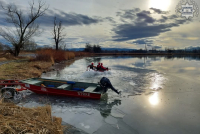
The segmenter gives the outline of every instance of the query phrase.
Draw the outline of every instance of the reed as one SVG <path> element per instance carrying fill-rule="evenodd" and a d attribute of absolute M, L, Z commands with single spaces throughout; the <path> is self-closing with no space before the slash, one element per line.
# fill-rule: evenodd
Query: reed
<path fill-rule="evenodd" d="M 75 56 L 74 52 L 70 52 L 61 50 L 47 49 L 43 49 L 41 50 L 40 50 L 36 52 L 36 56 L 35 60 L 42 61 L 52 61 L 53 65 L 54 63 L 55 62 L 59 62 L 67 60 L 70 60 L 75 58 Z"/>
<path fill-rule="evenodd" d="M 13 103 L 8 103 L 4 102 L 1 98 L 0 103 L 0 119 L 1 117 L 0 124 L 0 132 L 4 134 L 8 134 L 25 133 L 31 133 L 54 134 L 63 134 L 63 130 L 66 129 L 65 127 L 61 125 L 62 119 L 57 117 L 53 117 L 51 113 L 51 107 L 52 106 L 48 105 L 41 107 L 32 108 L 28 108 L 17 106 Z"/>

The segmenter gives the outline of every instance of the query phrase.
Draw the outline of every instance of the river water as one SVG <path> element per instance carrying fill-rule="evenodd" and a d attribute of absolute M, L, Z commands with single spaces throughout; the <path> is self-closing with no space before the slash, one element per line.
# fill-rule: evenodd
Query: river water
<path fill-rule="evenodd" d="M 41 76 L 44 78 L 90 82 L 98 83 L 102 76 L 109 78 L 114 87 L 122 92 L 121 96 L 110 90 L 99 100 L 83 99 L 79 98 L 63 97 L 37 95 L 33 93 L 29 95 L 23 103 L 24 106 L 30 107 L 44 105 L 44 103 L 48 103 L 52 105 L 52 112 L 54 116 L 62 117 L 63 121 L 74 126 L 81 131 L 75 133 L 111 134 L 200 134 L 200 73 L 200 64 L 199 57 L 161 57 L 151 56 L 145 57 L 117 56 L 105 56 L 103 57 L 87 57 L 82 59 L 76 60 L 73 64 L 58 71 L 49 72 Z M 90 64 L 92 61 L 95 65 L 101 62 L 112 70 L 106 72 L 102 72 L 86 71 L 86 66 Z"/>

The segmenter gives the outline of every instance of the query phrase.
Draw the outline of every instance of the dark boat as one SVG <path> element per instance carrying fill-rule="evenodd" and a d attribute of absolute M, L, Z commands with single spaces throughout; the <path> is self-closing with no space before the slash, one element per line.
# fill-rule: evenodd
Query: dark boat
<path fill-rule="evenodd" d="M 28 89 L 38 94 L 58 95 L 65 96 L 81 97 L 85 98 L 100 99 L 102 94 L 106 93 L 105 92 L 105 89 L 99 84 L 93 83 L 79 82 L 69 81 L 57 80 L 51 79 L 36 78 L 32 78 L 20 81 L 20 82 L 24 84 L 23 86 Z"/>

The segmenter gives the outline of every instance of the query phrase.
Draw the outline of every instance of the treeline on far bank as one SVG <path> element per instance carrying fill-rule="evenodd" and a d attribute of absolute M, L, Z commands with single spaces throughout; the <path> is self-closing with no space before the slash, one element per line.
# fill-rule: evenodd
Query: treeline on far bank
<path fill-rule="evenodd" d="M 97 45 L 92 45 L 88 43 L 87 42 L 84 50 L 86 52 L 100 53 L 102 52 L 101 46 Z"/>
<path fill-rule="evenodd" d="M 136 54 L 200 54 L 200 49 L 199 47 L 191 49 L 181 49 L 169 48 L 165 48 L 165 50 L 161 50 L 153 48 L 148 50 L 146 49 L 119 49 L 115 48 L 109 49 L 102 49 L 101 46 L 97 45 L 92 45 L 88 43 L 87 42 L 83 51 L 93 53 L 104 53 L 117 54 L 121 53 L 121 54 L 125 53 Z"/>

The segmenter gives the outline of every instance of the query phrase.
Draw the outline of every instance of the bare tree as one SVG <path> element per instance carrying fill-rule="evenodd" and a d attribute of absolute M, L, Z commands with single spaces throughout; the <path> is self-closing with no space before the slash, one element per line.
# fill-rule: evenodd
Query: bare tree
<path fill-rule="evenodd" d="M 66 50 L 67 48 L 67 44 L 65 42 L 63 45 L 63 50 Z"/>
<path fill-rule="evenodd" d="M 30 8 L 28 9 L 30 9 L 29 13 L 25 12 L 24 12 L 18 7 L 14 4 L 10 4 L 5 6 L 1 5 L 3 9 L 6 13 L 7 18 L 6 19 L 7 22 L 13 24 L 14 26 L 14 30 L 12 27 L 8 28 L 8 27 L 0 29 L 0 35 L 11 44 L 12 44 L 13 47 L 7 46 L 9 50 L 9 52 L 15 56 L 18 56 L 20 52 L 21 48 L 23 48 L 23 45 L 31 39 L 31 37 L 35 36 L 36 35 L 39 28 L 39 25 L 35 23 L 35 20 L 40 17 L 44 15 L 45 12 L 48 8 L 49 7 L 45 5 L 47 4 L 41 0 L 39 0 L 37 5 L 36 6 L 33 0 L 30 4 L 29 2 Z"/>
<path fill-rule="evenodd" d="M 3 45 L 0 41 L 0 51 L 4 50 L 3 49 Z"/>
<path fill-rule="evenodd" d="M 54 42 L 55 40 L 56 50 L 60 49 L 59 48 L 59 43 L 60 45 L 63 41 L 65 34 L 63 34 L 63 33 L 64 28 L 62 26 L 62 22 L 60 21 L 58 22 L 56 21 L 56 17 L 54 17 L 54 23 L 53 36 Z"/>
<path fill-rule="evenodd" d="M 62 41 L 59 45 L 59 48 L 63 50 L 66 50 L 67 48 L 67 44 Z"/>
<path fill-rule="evenodd" d="M 30 40 L 26 42 L 25 42 L 22 49 L 28 51 L 32 51 L 36 50 L 38 46 L 36 42 L 34 40 Z"/>

